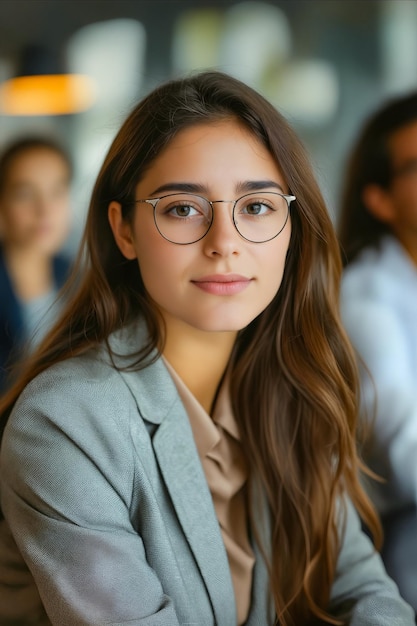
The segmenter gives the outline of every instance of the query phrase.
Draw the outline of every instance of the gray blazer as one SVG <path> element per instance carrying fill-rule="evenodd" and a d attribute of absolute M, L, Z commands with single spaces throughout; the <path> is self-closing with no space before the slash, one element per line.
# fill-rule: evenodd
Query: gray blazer
<path fill-rule="evenodd" d="M 58 626 L 111 625 L 142 626 L 236 626 L 236 614 L 231 576 L 219 526 L 186 413 L 171 378 L 161 358 L 141 371 L 118 372 L 102 349 L 55 365 L 31 382 L 18 401 L 7 426 L 1 452 L 1 505 L 15 540 L 33 576 L 50 622 Z M 413 626 L 412 610 L 401 600 L 394 584 L 388 579 L 380 559 L 361 530 L 359 520 L 350 505 L 329 608 L 334 615 L 346 615 L 348 624 L 359 626 Z M 267 597 L 267 573 L 255 545 L 257 557 L 254 574 L 252 605 L 246 626 L 269 626 L 274 623 Z M 113 348 L 122 356 L 137 346 L 141 330 L 133 327 L 112 337 Z M 16 548 L 12 559 L 9 540 L 7 560 L 0 563 L 0 591 L 6 593 L 4 580 L 11 571 L 23 571 Z M 32 601 L 31 615 L 14 622 L 0 614 L 0 624 L 50 623 L 34 616 L 36 612 Z"/>

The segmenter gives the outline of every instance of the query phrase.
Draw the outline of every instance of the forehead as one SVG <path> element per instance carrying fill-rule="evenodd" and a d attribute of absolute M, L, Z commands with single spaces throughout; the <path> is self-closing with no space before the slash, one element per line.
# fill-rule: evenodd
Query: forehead
<path fill-rule="evenodd" d="M 227 119 L 193 124 L 178 131 L 161 152 L 159 156 L 163 157 L 165 153 L 179 152 L 189 152 L 198 153 L 200 150 L 204 152 L 209 149 L 211 145 L 226 148 L 233 142 L 253 147 L 257 146 L 266 150 L 258 138 L 248 128 L 238 121 L 233 119 Z"/>
<path fill-rule="evenodd" d="M 394 164 L 399 165 L 411 159 L 417 159 L 417 118 L 416 120 L 395 131 L 391 136 L 388 143 L 391 158 Z"/>
<path fill-rule="evenodd" d="M 45 147 L 34 147 L 15 154 L 10 160 L 7 167 L 7 178 L 14 178 L 27 175 L 31 173 L 43 172 L 46 176 L 52 167 L 54 171 L 58 170 L 68 172 L 69 174 L 69 165 L 63 155 L 51 148 Z"/>
<path fill-rule="evenodd" d="M 282 181 L 282 176 L 279 167 L 271 153 L 261 141 L 247 127 L 235 120 L 222 120 L 193 125 L 178 132 L 153 161 L 147 170 L 142 181 L 163 183 L 159 179 L 170 179 L 180 181 L 190 180 L 197 177 L 201 183 L 207 182 L 221 176 L 225 177 L 229 176 L 235 179 L 240 176 L 246 178 L 251 177 L 255 178 L 268 176 Z"/>

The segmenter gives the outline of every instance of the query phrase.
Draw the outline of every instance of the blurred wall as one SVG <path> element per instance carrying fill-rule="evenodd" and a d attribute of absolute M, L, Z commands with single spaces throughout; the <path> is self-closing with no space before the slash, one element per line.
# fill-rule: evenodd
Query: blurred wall
<path fill-rule="evenodd" d="M 43 44 L 55 55 L 64 59 L 69 69 L 93 75 L 97 88 L 97 98 L 92 108 L 76 115 L 23 117 L 0 114 L 0 148 L 15 135 L 34 130 L 54 133 L 63 138 L 73 153 L 76 167 L 73 204 L 77 216 L 73 242 L 75 246 L 81 230 L 92 184 L 111 139 L 134 102 L 161 81 L 197 68 L 215 67 L 243 79 L 265 94 L 289 119 L 301 136 L 309 152 L 332 216 L 336 219 L 341 177 L 346 155 L 364 118 L 388 96 L 417 87 L 417 2 L 413 0 L 307 0 L 238 2 L 229 0 L 192 2 L 185 0 L 150 1 L 70 0 L 1 0 L 0 5 L 0 82 L 17 72 L 20 55 L 27 44 Z"/>

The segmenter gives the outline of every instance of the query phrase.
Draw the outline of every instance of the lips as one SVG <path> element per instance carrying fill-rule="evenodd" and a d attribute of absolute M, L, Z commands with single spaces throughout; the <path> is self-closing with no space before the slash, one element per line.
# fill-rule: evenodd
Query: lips
<path fill-rule="evenodd" d="M 227 296 L 234 295 L 243 291 L 251 284 L 252 279 L 238 274 L 217 274 L 213 275 L 208 275 L 192 281 L 195 286 L 205 292 L 214 295 Z"/>

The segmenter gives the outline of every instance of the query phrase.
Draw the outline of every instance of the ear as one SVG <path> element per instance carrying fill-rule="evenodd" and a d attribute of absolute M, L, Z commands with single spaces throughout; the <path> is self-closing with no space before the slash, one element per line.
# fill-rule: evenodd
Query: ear
<path fill-rule="evenodd" d="M 370 214 L 378 220 L 387 224 L 390 224 L 395 218 L 395 212 L 393 203 L 389 192 L 377 184 L 369 184 L 363 189 L 362 196 L 362 200 Z"/>
<path fill-rule="evenodd" d="M 108 219 L 117 245 L 123 255 L 130 260 L 136 258 L 136 253 L 130 224 L 123 218 L 121 203 L 113 201 L 109 204 L 108 211 Z"/>

